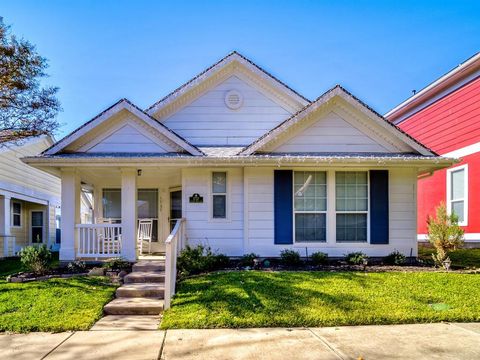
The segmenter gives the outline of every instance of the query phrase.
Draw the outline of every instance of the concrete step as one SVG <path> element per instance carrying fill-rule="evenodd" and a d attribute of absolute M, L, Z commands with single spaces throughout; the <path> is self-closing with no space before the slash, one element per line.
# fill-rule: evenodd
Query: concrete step
<path fill-rule="evenodd" d="M 124 277 L 124 284 L 139 283 L 164 283 L 165 277 L 165 273 L 163 272 L 150 272 L 136 271 L 129 274 Z"/>
<path fill-rule="evenodd" d="M 135 263 L 133 266 L 133 272 L 146 272 L 150 271 L 157 272 L 164 271 L 165 269 L 165 262 L 163 261 L 142 261 Z"/>
<path fill-rule="evenodd" d="M 164 285 L 157 283 L 132 283 L 128 284 L 125 284 L 116 290 L 116 297 L 119 298 L 148 297 L 163 298 L 164 294 Z"/>
<path fill-rule="evenodd" d="M 159 315 L 163 310 L 164 301 L 156 298 L 141 298 L 117 298 L 113 300 L 104 307 L 104 313 L 107 315 Z"/>

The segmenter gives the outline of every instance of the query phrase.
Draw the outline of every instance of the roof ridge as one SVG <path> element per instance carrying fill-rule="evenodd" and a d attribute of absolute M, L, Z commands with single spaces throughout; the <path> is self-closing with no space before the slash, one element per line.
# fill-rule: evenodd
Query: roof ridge
<path fill-rule="evenodd" d="M 236 50 L 233 50 L 225 56 L 208 67 L 186 82 L 181 85 L 159 100 L 157 101 L 146 109 L 144 110 L 147 112 L 156 107 L 169 98 L 181 90 L 186 87 L 205 74 L 220 64 L 228 59 L 233 56 L 237 56 L 256 68 L 287 89 L 305 101 L 310 103 L 310 100 L 286 84 L 270 73 Z"/>

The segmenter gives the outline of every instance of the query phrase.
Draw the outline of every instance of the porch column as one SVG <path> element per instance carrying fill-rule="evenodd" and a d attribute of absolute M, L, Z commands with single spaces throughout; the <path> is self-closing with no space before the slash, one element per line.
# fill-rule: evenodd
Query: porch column
<path fill-rule="evenodd" d="M 137 170 L 134 168 L 121 168 L 121 203 L 122 241 L 123 257 L 130 261 L 136 261 L 136 232 L 137 210 L 137 191 L 136 187 L 137 175 Z"/>
<path fill-rule="evenodd" d="M 9 241 L 8 235 L 11 235 L 11 223 L 10 218 L 11 220 L 11 198 L 5 195 L 0 197 L 0 235 L 3 239 L 3 248 L 0 248 L 0 252 L 4 256 L 8 256 L 8 239 Z"/>
<path fill-rule="evenodd" d="M 62 169 L 61 174 L 61 235 L 60 260 L 65 261 L 75 260 L 75 250 L 78 243 L 78 233 L 75 228 L 75 224 L 80 224 L 80 179 L 75 169 Z"/>

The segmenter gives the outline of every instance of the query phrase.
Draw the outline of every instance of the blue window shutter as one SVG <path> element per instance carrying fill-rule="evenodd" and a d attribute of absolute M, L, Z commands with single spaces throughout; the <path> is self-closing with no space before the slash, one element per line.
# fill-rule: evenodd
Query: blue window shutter
<path fill-rule="evenodd" d="M 293 174 L 292 170 L 275 170 L 274 173 L 274 244 L 293 244 L 293 203 L 292 205 L 293 197 Z"/>
<path fill-rule="evenodd" d="M 370 173 L 370 244 L 389 244 L 389 190 L 388 179 L 389 175 L 388 170 L 371 170 Z"/>

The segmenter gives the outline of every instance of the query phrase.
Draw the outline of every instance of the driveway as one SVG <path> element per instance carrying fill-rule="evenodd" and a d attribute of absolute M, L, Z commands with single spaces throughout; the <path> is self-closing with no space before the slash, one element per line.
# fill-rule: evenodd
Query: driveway
<path fill-rule="evenodd" d="M 447 323 L 433 324 L 315 328 L 292 328 L 184 330 L 175 330 L 161 331 L 149 329 L 141 330 L 125 330 L 121 328 L 115 328 L 53 334 L 43 333 L 17 334 L 0 334 L 0 359 L 32 360 L 37 359 L 166 359 L 230 359 L 234 360 L 247 359 L 324 359 L 328 360 L 353 359 L 480 359 L 480 323 L 451 324 Z"/>

